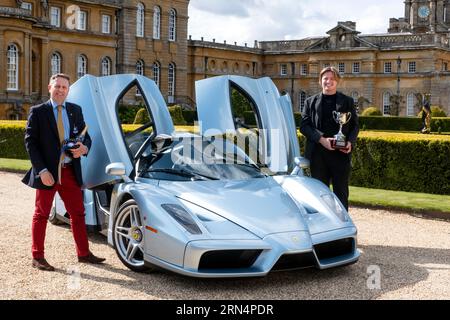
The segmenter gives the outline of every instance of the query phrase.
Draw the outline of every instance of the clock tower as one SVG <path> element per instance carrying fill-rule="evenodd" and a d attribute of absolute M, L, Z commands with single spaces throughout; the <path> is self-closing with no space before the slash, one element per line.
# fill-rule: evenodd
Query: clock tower
<path fill-rule="evenodd" d="M 413 33 L 435 33 L 448 32 L 450 28 L 450 0 L 405 0 L 405 16 L 404 20 L 409 26 L 409 31 Z"/>

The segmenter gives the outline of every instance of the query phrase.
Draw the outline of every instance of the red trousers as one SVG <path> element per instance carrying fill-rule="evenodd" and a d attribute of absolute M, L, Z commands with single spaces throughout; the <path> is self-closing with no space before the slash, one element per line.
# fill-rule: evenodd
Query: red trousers
<path fill-rule="evenodd" d="M 52 189 L 48 190 L 44 189 L 36 189 L 35 210 L 32 222 L 32 255 L 34 259 L 44 258 L 44 246 L 47 222 L 51 209 L 53 200 L 56 192 L 58 192 L 62 199 L 66 209 L 70 216 L 71 226 L 78 256 L 87 256 L 89 253 L 89 247 L 85 221 L 85 212 L 82 193 L 74 175 L 72 166 L 61 169 L 61 184 L 55 183 Z"/>

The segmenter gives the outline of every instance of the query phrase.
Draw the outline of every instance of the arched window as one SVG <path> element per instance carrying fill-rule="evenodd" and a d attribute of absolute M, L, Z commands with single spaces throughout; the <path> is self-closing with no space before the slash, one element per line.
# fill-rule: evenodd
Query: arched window
<path fill-rule="evenodd" d="M 60 54 L 56 52 L 52 54 L 51 59 L 51 73 L 52 75 L 56 74 L 61 73 L 61 63 L 62 59 Z"/>
<path fill-rule="evenodd" d="M 411 92 L 407 94 L 407 107 L 406 116 L 415 116 L 415 103 L 416 101 L 415 94 Z"/>
<path fill-rule="evenodd" d="M 88 61 L 86 56 L 84 55 L 79 55 L 77 61 L 77 77 L 80 78 L 86 74 L 87 74 L 87 63 Z"/>
<path fill-rule="evenodd" d="M 145 10 L 144 6 L 142 3 L 138 3 L 137 5 L 136 20 L 136 36 L 139 37 L 143 37 L 144 35 L 144 24 L 145 14 L 144 10 Z"/>
<path fill-rule="evenodd" d="M 111 59 L 108 57 L 104 57 L 101 61 L 101 76 L 107 76 L 111 75 L 111 64 L 112 66 Z"/>
<path fill-rule="evenodd" d="M 176 29 L 177 17 L 176 12 L 174 9 L 170 9 L 169 14 L 169 41 L 176 41 Z"/>
<path fill-rule="evenodd" d="M 10 90 L 18 90 L 18 81 L 19 59 L 19 54 L 17 46 L 14 44 L 12 44 L 8 46 L 7 51 L 7 89 Z"/>
<path fill-rule="evenodd" d="M 153 65 L 153 79 L 157 86 L 159 87 L 160 85 L 160 73 L 161 67 L 159 62 L 157 60 Z"/>
<path fill-rule="evenodd" d="M 142 60 L 138 60 L 136 64 L 136 74 L 141 75 L 143 76 L 144 74 L 144 62 Z"/>
<path fill-rule="evenodd" d="M 302 91 L 300 91 L 299 96 L 299 111 L 302 112 L 303 112 L 305 106 L 305 102 L 307 97 L 306 92 Z"/>
<path fill-rule="evenodd" d="M 153 38 L 156 39 L 160 39 L 160 35 L 161 19 L 161 10 L 159 6 L 155 6 L 153 10 L 154 10 L 153 17 Z"/>
<path fill-rule="evenodd" d="M 170 96 L 174 96 L 175 94 L 175 75 L 176 71 L 175 65 L 174 63 L 170 63 L 168 69 L 168 95 Z"/>
<path fill-rule="evenodd" d="M 390 115 L 390 108 L 391 110 L 390 100 L 391 94 L 389 92 L 385 92 L 384 94 L 383 92 L 383 115 Z"/>

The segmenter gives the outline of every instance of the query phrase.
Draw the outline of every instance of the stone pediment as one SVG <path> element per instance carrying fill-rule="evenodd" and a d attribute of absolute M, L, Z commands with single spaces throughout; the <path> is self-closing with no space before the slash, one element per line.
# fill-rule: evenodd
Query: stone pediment
<path fill-rule="evenodd" d="M 363 48 L 377 48 L 379 47 L 372 43 L 357 36 L 356 33 L 346 33 L 348 34 L 341 33 L 337 33 L 321 39 L 304 49 L 306 51 L 314 51 L 329 50 L 340 49 Z"/>

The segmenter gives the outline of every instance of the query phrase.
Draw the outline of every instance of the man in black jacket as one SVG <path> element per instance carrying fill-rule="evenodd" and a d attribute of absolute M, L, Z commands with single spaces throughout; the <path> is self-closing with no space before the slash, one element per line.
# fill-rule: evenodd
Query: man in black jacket
<path fill-rule="evenodd" d="M 63 141 L 69 138 L 74 138 L 83 131 L 86 125 L 84 121 L 82 111 L 80 106 L 65 101 L 69 91 L 69 77 L 64 74 L 56 74 L 51 77 L 48 87 L 50 95 L 50 100 L 42 104 L 32 107 L 29 114 L 25 136 L 25 145 L 30 157 L 32 167 L 27 173 L 22 181 L 31 187 L 36 189 L 35 210 L 32 222 L 32 266 L 40 270 L 54 271 L 54 267 L 49 264 L 44 257 L 44 244 L 47 223 L 55 193 L 59 193 L 70 216 L 72 231 L 76 246 L 79 262 L 92 263 L 102 263 L 105 259 L 96 257 L 90 252 L 85 222 L 85 212 L 81 187 L 82 183 L 80 156 L 86 156 L 91 145 L 89 134 L 85 135 L 84 142 L 78 142 L 77 147 L 72 150 L 70 155 L 65 155 L 62 151 Z"/>
<path fill-rule="evenodd" d="M 305 157 L 309 159 L 312 177 L 318 179 L 328 186 L 333 185 L 333 191 L 348 211 L 348 202 L 349 190 L 348 186 L 351 167 L 351 152 L 355 145 L 359 130 L 358 119 L 352 98 L 336 90 L 341 76 L 335 67 L 327 67 L 320 72 L 319 81 L 322 88 L 322 92 L 311 97 L 306 100 L 301 122 L 300 130 L 306 139 Z M 348 123 L 344 125 L 342 131 L 346 138 L 346 144 L 345 148 L 336 149 L 334 146 L 334 135 L 338 133 L 339 129 L 339 124 L 334 120 L 333 111 L 344 113 L 351 112 L 351 117 Z"/>

